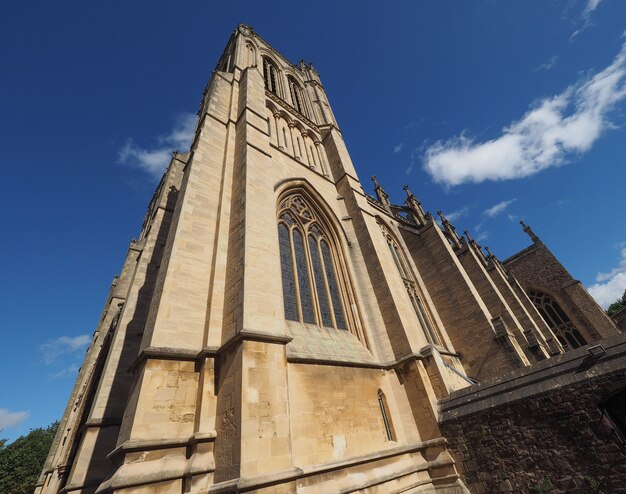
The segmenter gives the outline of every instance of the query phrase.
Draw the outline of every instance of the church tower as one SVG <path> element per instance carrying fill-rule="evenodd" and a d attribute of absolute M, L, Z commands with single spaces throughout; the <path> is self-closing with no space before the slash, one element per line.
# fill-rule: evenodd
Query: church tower
<path fill-rule="evenodd" d="M 440 225 L 407 187 L 407 202 L 396 206 L 374 177 L 376 198 L 364 193 L 319 75 L 312 64 L 291 64 L 249 27 L 241 24 L 233 33 L 204 93 L 193 142 L 188 153 L 175 153 L 149 207 L 139 239 L 131 243 L 122 272 L 115 280 L 38 486 L 36 494 L 235 492 L 279 493 L 384 492 L 467 493 L 438 426 L 438 401 L 456 390 L 562 353 L 562 346 L 515 280 L 493 256 L 488 256 L 472 239 L 462 237 L 442 214 Z"/>

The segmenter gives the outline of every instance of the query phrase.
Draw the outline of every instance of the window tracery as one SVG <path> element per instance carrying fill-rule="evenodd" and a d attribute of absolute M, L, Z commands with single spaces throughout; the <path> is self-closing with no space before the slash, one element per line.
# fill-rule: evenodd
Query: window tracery
<path fill-rule="evenodd" d="M 554 299 L 545 293 L 537 290 L 530 290 L 528 293 L 530 300 L 534 303 L 541 315 L 560 342 L 566 350 L 578 348 L 587 344 L 586 340 L 576 328 L 573 323 L 560 306 Z"/>
<path fill-rule="evenodd" d="M 327 227 L 309 205 L 308 201 L 300 193 L 288 197 L 280 203 L 278 219 L 279 242 L 285 319 L 339 329 L 348 329 L 348 319 L 346 315 L 346 289 L 339 275 L 338 264 L 339 254 Z"/>
<path fill-rule="evenodd" d="M 385 238 L 392 257 L 404 284 L 406 290 L 425 337 L 432 344 L 442 345 L 443 343 L 427 307 L 424 303 L 421 291 L 400 247 L 391 234 L 383 224 L 378 223 Z"/>

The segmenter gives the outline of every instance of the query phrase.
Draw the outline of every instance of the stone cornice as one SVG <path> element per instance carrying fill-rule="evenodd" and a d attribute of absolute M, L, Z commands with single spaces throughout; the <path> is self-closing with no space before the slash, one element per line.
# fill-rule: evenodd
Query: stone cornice
<path fill-rule="evenodd" d="M 201 362 L 203 359 L 218 356 L 232 346 L 242 341 L 256 341 L 277 344 L 286 344 L 292 341 L 292 337 L 282 334 L 276 334 L 244 329 L 230 338 L 219 347 L 208 346 L 199 351 L 191 349 L 168 347 L 147 347 L 140 352 L 138 356 L 129 368 L 129 372 L 133 372 L 136 368 L 147 360 L 174 360 L 192 362 Z"/>

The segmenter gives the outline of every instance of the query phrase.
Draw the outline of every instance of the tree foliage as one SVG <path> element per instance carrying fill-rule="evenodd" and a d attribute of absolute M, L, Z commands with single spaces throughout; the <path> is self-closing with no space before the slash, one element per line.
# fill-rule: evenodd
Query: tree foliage
<path fill-rule="evenodd" d="M 0 494 L 32 494 L 57 430 L 59 423 L 55 422 L 46 428 L 39 428 L 33 429 L 25 436 L 21 436 L 13 442 L 7 445 L 5 439 L 0 439 Z"/>
<path fill-rule="evenodd" d="M 621 298 L 618 299 L 608 307 L 607 312 L 608 315 L 612 317 L 613 316 L 626 306 L 626 290 L 625 290 Z"/>

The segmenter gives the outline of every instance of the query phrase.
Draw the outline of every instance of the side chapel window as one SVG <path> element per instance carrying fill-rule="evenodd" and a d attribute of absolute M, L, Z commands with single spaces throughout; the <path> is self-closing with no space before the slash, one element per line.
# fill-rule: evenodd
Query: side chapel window
<path fill-rule="evenodd" d="M 626 441 L 626 389 L 624 389 L 612 395 L 609 399 L 605 401 L 602 407 L 616 429 L 620 438 L 624 441 Z"/>
<path fill-rule="evenodd" d="M 280 207 L 278 227 L 285 319 L 339 329 L 347 329 L 347 322 L 344 307 L 343 294 L 345 290 L 342 285 L 337 267 L 337 251 L 331 238 L 328 234 L 328 229 L 319 219 L 301 195 L 293 195 L 284 200 Z"/>
<path fill-rule="evenodd" d="M 263 72 L 265 84 L 265 88 L 278 96 L 278 87 L 277 82 L 278 76 L 278 72 L 276 68 L 273 63 L 268 60 L 267 58 L 263 58 Z"/>
<path fill-rule="evenodd" d="M 413 307 L 426 338 L 432 344 L 443 345 L 428 310 L 424 303 L 416 281 L 412 272 L 405 259 L 400 247 L 395 240 L 383 225 L 379 223 L 384 236 L 399 273 L 403 281 Z"/>
<path fill-rule="evenodd" d="M 586 340 L 576 328 L 573 323 L 565 313 L 557 302 L 548 295 L 540 291 L 530 290 L 528 293 L 530 300 L 534 303 L 541 315 L 560 342 L 566 350 L 578 348 L 587 344 Z"/>

